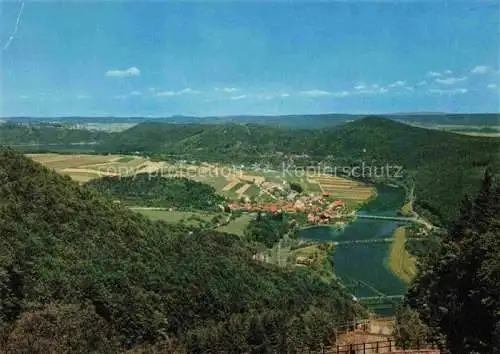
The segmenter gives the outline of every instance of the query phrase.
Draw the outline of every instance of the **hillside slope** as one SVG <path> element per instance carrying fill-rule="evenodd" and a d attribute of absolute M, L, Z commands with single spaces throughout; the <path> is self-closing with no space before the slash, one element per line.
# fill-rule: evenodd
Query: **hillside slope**
<path fill-rule="evenodd" d="M 120 206 L 109 202 L 96 192 L 85 188 L 11 150 L 0 149 L 0 291 L 0 347 L 31 353 L 43 353 L 54 351 L 83 353 L 96 352 L 114 352 L 146 343 L 155 343 L 175 340 L 190 352 L 229 349 L 234 352 L 275 348 L 292 348 L 293 343 L 309 343 L 312 347 L 328 340 L 336 324 L 347 320 L 358 310 L 335 283 L 327 284 L 308 271 L 291 271 L 278 269 L 252 261 L 253 251 L 236 236 L 153 222 Z M 315 335 L 311 337 L 304 329 L 314 327 Z"/>
<path fill-rule="evenodd" d="M 316 140 L 313 150 L 318 156 L 332 155 L 337 163 L 348 163 L 354 161 L 363 161 L 369 166 L 381 167 L 387 164 L 403 166 L 407 178 L 411 178 L 412 182 L 404 182 L 415 185 L 416 205 L 421 210 L 431 211 L 432 222 L 448 224 L 458 216 L 458 207 L 464 195 L 474 195 L 477 191 L 485 169 L 488 165 L 498 172 L 500 165 L 500 139 L 467 136 L 415 127 L 382 118 L 370 117 L 337 128 L 325 130 Z M 397 184 L 399 178 L 393 178 Z"/>

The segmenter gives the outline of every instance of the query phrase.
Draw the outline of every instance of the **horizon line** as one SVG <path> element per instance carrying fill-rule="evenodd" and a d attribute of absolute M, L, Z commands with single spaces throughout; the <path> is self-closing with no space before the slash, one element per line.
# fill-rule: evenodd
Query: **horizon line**
<path fill-rule="evenodd" d="M 423 111 L 419 112 L 398 112 L 376 113 L 304 113 L 282 114 L 247 114 L 243 113 L 239 114 L 221 115 L 208 115 L 204 116 L 198 115 L 190 115 L 176 114 L 160 116 L 157 115 L 153 116 L 143 115 L 145 116 L 135 115 L 111 115 L 107 114 L 101 115 L 54 115 L 38 116 L 24 115 L 0 116 L 0 119 L 10 119 L 15 118 L 20 119 L 24 118 L 39 119 L 53 118 L 57 119 L 64 118 L 107 118 L 130 119 L 142 119 L 146 118 L 151 119 L 180 118 L 196 118 L 200 119 L 215 118 L 249 117 L 285 117 L 308 116 L 322 116 L 333 115 L 356 116 L 383 116 L 406 115 L 461 115 L 496 114 L 500 114 L 500 112 L 438 112 Z"/>

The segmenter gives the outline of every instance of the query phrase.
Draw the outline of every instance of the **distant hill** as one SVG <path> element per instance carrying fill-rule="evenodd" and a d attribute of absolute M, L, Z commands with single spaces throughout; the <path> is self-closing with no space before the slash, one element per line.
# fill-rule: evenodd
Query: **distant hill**
<path fill-rule="evenodd" d="M 23 145 L 27 146 L 31 145 L 40 147 L 45 146 L 57 145 L 86 144 L 95 144 L 109 138 L 109 134 L 101 131 L 91 131 L 83 129 L 69 129 L 65 126 L 61 124 L 48 124 L 44 123 L 24 124 L 7 122 L 0 125 L 0 145 Z"/>
<path fill-rule="evenodd" d="M 347 123 L 371 115 L 363 114 L 348 114 L 333 113 L 329 114 L 318 114 L 274 115 L 246 115 L 224 116 L 210 116 L 202 117 L 175 115 L 168 117 L 158 117 L 154 118 L 148 117 L 5 117 L 4 120 L 13 123 L 60 122 L 76 124 L 95 123 L 111 124 L 124 123 L 143 123 L 147 121 L 152 121 L 175 124 L 254 124 L 275 126 L 298 129 L 303 128 L 313 129 L 331 127 Z M 386 113 L 383 116 L 396 120 L 413 124 L 456 125 L 491 126 L 500 124 L 500 113 L 469 113 L 457 114 L 426 112 L 415 112 L 405 113 Z"/>
<path fill-rule="evenodd" d="M 320 154 L 330 153 L 339 159 L 357 159 L 369 162 L 373 165 L 382 165 L 386 163 L 402 165 L 415 182 L 416 202 L 418 207 L 428 210 L 442 223 L 448 223 L 457 217 L 460 202 L 465 194 L 474 195 L 479 187 L 481 177 L 487 165 L 491 165 L 496 171 L 500 171 L 500 139 L 466 136 L 414 127 L 381 118 L 370 117 L 346 125 L 337 129 L 329 129 L 317 138 L 314 151 Z"/>
<path fill-rule="evenodd" d="M 232 352 L 288 350 L 304 352 L 293 343 L 307 343 L 316 349 L 321 343 L 328 344 L 335 327 L 349 320 L 360 310 L 335 282 L 325 283 L 311 271 L 304 269 L 286 270 L 256 262 L 251 258 L 255 251 L 237 236 L 155 222 L 107 200 L 99 193 L 76 183 L 11 150 L 0 148 L 0 300 L 0 343 L 7 352 L 64 352 L 91 353 L 116 353 L 145 344 L 164 343 L 163 352 L 182 352 L 179 347 L 191 353 L 228 350 Z M 314 328 L 313 336 L 303 328 Z"/>
<path fill-rule="evenodd" d="M 309 130 L 295 130 L 251 124 L 179 124 L 163 123 L 154 121 L 140 124 L 120 133 L 116 134 L 96 147 L 96 151 L 105 153 L 113 151 L 117 152 L 128 153 L 136 151 L 151 154 L 162 153 L 176 155 L 184 155 L 189 158 L 198 158 L 211 161 L 222 161 L 229 162 L 248 159 L 259 160 L 261 155 L 281 151 L 290 151 L 307 145 L 308 139 L 314 138 L 314 132 Z"/>
<path fill-rule="evenodd" d="M 260 118 L 288 123 L 284 126 L 249 123 L 187 124 L 166 123 L 159 120 L 144 122 L 118 133 L 91 132 L 85 130 L 71 129 L 52 124 L 40 124 L 22 125 L 9 123 L 0 125 L 0 144 L 9 144 L 19 147 L 26 143 L 28 149 L 61 151 L 61 146 L 79 150 L 82 141 L 93 144 L 85 147 L 86 151 L 97 153 L 112 153 L 141 154 L 160 159 L 190 160 L 245 164 L 270 163 L 276 166 L 292 160 L 297 164 L 306 166 L 322 162 L 332 166 L 359 164 L 363 162 L 378 166 L 389 163 L 403 166 L 407 176 L 415 176 L 417 192 L 417 206 L 431 212 L 436 217 L 435 222 L 450 222 L 457 214 L 459 201 L 465 193 L 473 194 L 483 170 L 488 163 L 498 168 L 499 138 L 476 137 L 414 127 L 391 119 L 374 116 L 364 117 L 341 115 L 310 116 L 266 117 Z M 432 122 L 459 120 L 462 125 L 482 123 L 489 124 L 497 120 L 499 114 L 453 115 L 427 113 L 423 115 L 413 114 L 397 114 L 398 119 L 408 122 L 414 120 Z M 312 122 L 308 128 L 289 127 L 294 120 L 298 123 L 301 119 L 328 122 L 329 126 L 315 129 Z M 176 117 L 179 121 L 192 118 Z M 349 123 L 345 123 L 346 118 L 354 118 Z M 330 125 L 343 120 L 344 124 Z M 256 117 L 239 117 L 243 120 Z"/>
<path fill-rule="evenodd" d="M 449 222 L 456 214 L 456 209 L 464 193 L 474 193 L 483 170 L 489 163 L 498 166 L 499 139 L 465 136 L 446 132 L 414 127 L 388 119 L 374 116 L 356 120 L 344 125 L 316 130 L 279 128 L 253 124 L 193 125 L 175 125 L 156 122 L 144 123 L 117 134 L 95 149 L 103 153 L 114 152 L 124 153 L 138 151 L 159 158 L 175 157 L 202 161 L 244 163 L 266 162 L 277 163 L 283 161 L 285 155 L 308 155 L 299 161 L 303 164 L 314 164 L 320 161 L 343 166 L 365 162 L 374 166 L 390 164 L 403 166 L 407 174 L 415 177 L 417 192 L 417 205 L 429 210 L 443 222 Z"/>

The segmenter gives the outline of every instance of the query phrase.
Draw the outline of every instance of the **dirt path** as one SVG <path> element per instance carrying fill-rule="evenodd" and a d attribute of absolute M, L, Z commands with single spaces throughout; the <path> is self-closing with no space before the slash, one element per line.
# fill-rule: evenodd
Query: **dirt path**
<path fill-rule="evenodd" d="M 230 190 L 239 183 L 239 180 L 233 180 L 231 181 L 222 188 L 222 191 L 228 191 Z"/>
<path fill-rule="evenodd" d="M 119 174 L 110 172 L 88 169 L 82 168 L 84 169 L 76 168 L 67 168 L 60 170 L 61 172 L 72 173 L 86 173 L 93 174 L 101 176 L 116 176 Z"/>

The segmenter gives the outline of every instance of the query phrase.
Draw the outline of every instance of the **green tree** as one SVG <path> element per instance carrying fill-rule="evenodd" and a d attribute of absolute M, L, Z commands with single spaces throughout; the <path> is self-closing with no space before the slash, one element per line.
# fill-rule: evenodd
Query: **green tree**
<path fill-rule="evenodd" d="M 437 343 L 443 335 L 447 348 L 453 353 L 470 353 L 474 352 L 489 353 L 497 344 L 500 302 L 500 244 L 499 240 L 500 230 L 500 188 L 490 169 L 488 169 L 477 197 L 473 200 L 465 199 L 461 211 L 461 216 L 442 239 L 441 245 L 422 260 L 422 264 L 407 296 L 407 303 L 418 312 L 421 319 L 429 328 L 431 335 Z"/>

